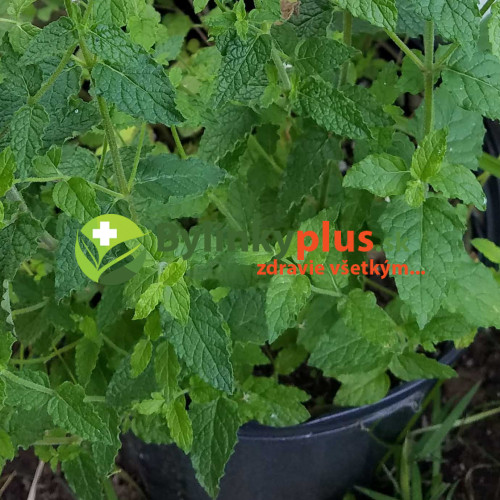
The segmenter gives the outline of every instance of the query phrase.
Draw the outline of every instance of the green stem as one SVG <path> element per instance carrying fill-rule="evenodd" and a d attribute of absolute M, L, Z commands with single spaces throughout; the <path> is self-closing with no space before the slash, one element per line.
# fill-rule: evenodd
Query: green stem
<path fill-rule="evenodd" d="M 105 159 L 107 153 L 108 147 L 107 137 L 105 136 L 103 144 L 103 148 L 98 170 L 97 170 L 95 182 L 98 183 L 100 180 L 104 171 L 104 167 Z"/>
<path fill-rule="evenodd" d="M 281 175 L 283 173 L 283 169 L 279 166 L 277 164 L 273 158 L 268 154 L 258 141 L 256 137 L 252 134 L 249 139 L 249 140 L 254 146 L 258 151 L 261 156 L 266 159 L 276 172 Z"/>
<path fill-rule="evenodd" d="M 74 51 L 77 45 L 75 44 L 68 49 L 54 72 L 46 82 L 41 87 L 36 94 L 28 99 L 28 104 L 31 106 L 35 105 L 43 96 L 50 88 L 55 82 L 70 61 Z"/>
<path fill-rule="evenodd" d="M 86 27 L 90 18 L 91 12 L 92 14 L 94 0 L 88 0 L 88 3 L 87 3 L 85 12 L 82 20 L 82 24 Z"/>
<path fill-rule="evenodd" d="M 291 90 L 291 82 L 283 62 L 277 50 L 273 47 L 271 51 L 271 55 L 275 66 L 278 72 L 279 77 L 282 83 L 284 88 L 287 92 Z"/>
<path fill-rule="evenodd" d="M 110 479 L 106 477 L 102 480 L 103 488 L 106 500 L 118 500 L 118 498 L 114 489 L 111 479 Z"/>
<path fill-rule="evenodd" d="M 350 46 L 352 45 L 352 30 L 353 18 L 351 13 L 346 9 L 343 14 L 343 40 L 345 45 Z M 346 61 L 343 65 L 341 71 L 338 84 L 339 88 L 346 84 L 347 79 L 349 67 L 349 61 Z"/>
<path fill-rule="evenodd" d="M 325 295 L 338 298 L 343 296 L 343 294 L 339 292 L 336 292 L 319 288 L 314 286 L 311 286 L 311 291 L 318 294 L 323 295 Z"/>
<path fill-rule="evenodd" d="M 12 359 L 8 362 L 14 365 L 28 365 L 42 363 L 46 363 L 50 361 L 54 358 L 61 354 L 71 350 L 77 346 L 81 340 L 81 339 L 73 342 L 61 348 L 49 355 L 43 357 L 26 359 Z"/>
<path fill-rule="evenodd" d="M 182 159 L 187 159 L 187 155 L 184 149 L 177 130 L 176 126 L 172 125 L 171 127 L 171 131 L 177 148 L 179 154 Z"/>
<path fill-rule="evenodd" d="M 19 179 L 15 181 L 15 184 L 22 183 L 38 183 L 53 182 L 57 181 L 68 180 L 72 177 L 59 175 L 60 176 L 55 176 L 43 178 L 39 178 L 35 177 L 29 178 Z M 95 189 L 102 192 L 107 194 L 115 198 L 124 198 L 124 195 L 100 185 L 90 181 L 86 182 Z"/>
<path fill-rule="evenodd" d="M 81 438 L 74 436 L 70 437 L 49 437 L 39 441 L 36 441 L 32 444 L 35 446 L 54 446 L 74 444 L 80 443 L 82 440 Z"/>
<path fill-rule="evenodd" d="M 371 280 L 365 276 L 363 278 L 364 283 L 369 286 L 392 297 L 397 297 L 398 295 L 396 292 L 380 284 L 373 280 Z"/>
<path fill-rule="evenodd" d="M 42 301 L 41 302 L 28 307 L 13 310 L 12 312 L 12 316 L 14 317 L 30 313 L 38 310 L 43 308 L 47 305 L 48 301 L 48 299 Z"/>
<path fill-rule="evenodd" d="M 450 44 L 447 50 L 442 56 L 435 64 L 435 68 L 438 68 L 444 65 L 455 51 L 458 49 L 459 45 L 458 43 L 452 43 L 454 44 Z"/>
<path fill-rule="evenodd" d="M 105 335 L 103 334 L 101 335 L 105 343 L 114 350 L 121 355 L 126 356 L 130 355 L 129 354 L 129 353 L 123 349 L 119 347 L 110 339 Z"/>
<path fill-rule="evenodd" d="M 0 22 L 8 23 L 18 25 L 22 24 L 21 23 L 17 21 L 5 18 L 0 18 Z"/>
<path fill-rule="evenodd" d="M 209 199 L 214 203 L 217 208 L 226 218 L 231 226 L 237 231 L 244 231 L 240 225 L 233 216 L 231 212 L 223 201 L 212 192 L 208 194 Z"/>
<path fill-rule="evenodd" d="M 490 8 L 495 2 L 497 0 L 488 0 L 485 4 L 480 10 L 480 15 L 483 16 L 485 15 Z"/>
<path fill-rule="evenodd" d="M 434 98 L 433 94 L 434 88 L 434 45 L 435 41 L 434 28 L 434 21 L 426 21 L 424 37 L 425 57 L 425 75 L 424 73 L 425 81 L 425 131 L 426 135 L 432 131 L 434 126 Z"/>
<path fill-rule="evenodd" d="M 393 32 L 389 30 L 385 30 L 386 33 L 397 46 L 409 57 L 420 70 L 424 71 L 425 67 L 421 60 L 417 57 L 405 43 Z"/>
<path fill-rule="evenodd" d="M 214 0 L 215 3 L 219 9 L 223 12 L 227 12 L 228 9 L 222 4 L 220 0 Z"/>
<path fill-rule="evenodd" d="M 141 127 L 136 153 L 132 170 L 128 183 L 128 188 L 129 192 L 131 192 L 136 175 L 141 156 L 145 135 L 147 124 L 148 123 L 144 122 Z"/>
<path fill-rule="evenodd" d="M 97 98 L 101 115 L 103 119 L 104 126 L 109 146 L 111 151 L 115 173 L 119 187 L 120 192 L 125 196 L 128 195 L 128 188 L 122 163 L 117 144 L 113 126 L 110 116 L 108 107 L 105 100 L 101 97 Z"/>

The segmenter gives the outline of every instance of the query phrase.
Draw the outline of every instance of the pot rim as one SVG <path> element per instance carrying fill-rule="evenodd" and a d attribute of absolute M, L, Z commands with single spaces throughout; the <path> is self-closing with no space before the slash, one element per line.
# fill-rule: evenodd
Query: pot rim
<path fill-rule="evenodd" d="M 353 426 L 360 426 L 376 421 L 383 414 L 387 414 L 392 406 L 409 405 L 404 401 L 418 391 L 429 390 L 436 383 L 436 379 L 421 379 L 402 384 L 392 389 L 386 397 L 373 404 L 354 407 L 332 412 L 300 424 L 286 427 L 275 427 L 262 425 L 255 422 L 250 422 L 242 426 L 238 432 L 238 439 L 243 440 L 262 440 L 271 441 L 276 440 L 281 441 L 307 438 L 324 433 L 332 433 Z M 452 348 L 440 358 L 440 362 L 449 365 L 453 364 L 463 352 Z"/>

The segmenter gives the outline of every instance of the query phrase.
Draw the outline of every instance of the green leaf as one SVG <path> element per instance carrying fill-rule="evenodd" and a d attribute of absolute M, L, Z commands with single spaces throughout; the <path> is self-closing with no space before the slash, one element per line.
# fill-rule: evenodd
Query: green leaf
<path fill-rule="evenodd" d="M 89 185 L 87 181 L 77 176 L 66 181 L 62 181 L 57 183 L 53 191 L 53 199 L 55 204 L 68 215 L 76 219 L 82 224 L 101 214 L 100 209 L 96 201 L 96 194 L 93 187 Z"/>
<path fill-rule="evenodd" d="M 443 70 L 443 83 L 445 90 L 449 92 L 457 105 L 467 110 L 476 111 L 492 119 L 500 119 L 500 60 L 495 56 L 481 51 L 470 56 L 460 50 L 453 56 L 449 66 Z"/>
<path fill-rule="evenodd" d="M 56 253 L 55 264 L 55 299 L 58 302 L 75 290 L 80 290 L 88 282 L 88 278 L 81 271 L 77 263 L 75 253 L 75 247 L 76 235 L 81 226 L 80 222 L 65 216 L 57 218 L 61 228 L 59 232 L 62 234 Z"/>
<path fill-rule="evenodd" d="M 156 307 L 159 303 L 163 295 L 165 284 L 161 282 L 159 283 L 154 283 L 149 286 L 140 297 L 136 305 L 135 312 L 133 319 L 142 319 L 147 317 Z"/>
<path fill-rule="evenodd" d="M 173 346 L 179 358 L 185 362 L 188 367 L 196 373 L 205 381 L 219 390 L 231 393 L 233 389 L 233 373 L 230 358 L 230 342 L 229 337 L 223 326 L 223 319 L 216 305 L 212 300 L 210 294 L 205 290 L 191 290 L 191 305 L 188 322 L 184 327 L 170 316 L 167 312 L 163 311 L 162 318 L 164 331 L 169 331 L 169 341 Z"/>
<path fill-rule="evenodd" d="M 189 453 L 193 442 L 193 431 L 191 423 L 186 407 L 185 397 L 181 396 L 167 405 L 165 414 L 167 419 L 168 426 L 172 437 L 175 442 L 185 453 Z"/>
<path fill-rule="evenodd" d="M 225 177 L 224 171 L 217 167 L 206 163 L 196 158 L 191 158 L 187 160 L 183 160 L 174 155 L 163 155 L 151 156 L 141 161 L 133 193 L 136 209 L 148 211 L 155 209 L 160 210 L 166 203 L 170 197 L 184 197 L 201 194 L 206 191 L 209 187 L 218 185 Z"/>
<path fill-rule="evenodd" d="M 112 439 L 109 428 L 107 427 L 91 404 L 84 402 L 85 393 L 82 387 L 65 381 L 56 391 L 57 394 L 49 400 L 47 407 L 48 412 L 52 418 L 55 425 L 86 440 L 112 444 Z"/>
<path fill-rule="evenodd" d="M 442 130 L 434 131 L 427 135 L 417 149 L 412 158 L 411 171 L 412 176 L 416 179 L 424 181 L 428 181 L 430 177 L 438 174 L 445 156 L 447 147 L 447 130 Z"/>
<path fill-rule="evenodd" d="M 330 162 L 340 160 L 342 153 L 339 146 L 340 140 L 314 124 L 309 123 L 304 131 L 294 142 L 287 160 L 287 166 L 284 172 L 280 195 L 283 205 L 286 210 L 293 204 L 299 204 L 304 197 L 308 195 L 311 191 L 320 181 L 321 174 L 326 171 Z"/>
<path fill-rule="evenodd" d="M 456 210 L 443 198 L 431 197 L 421 206 L 417 208 L 409 207 L 402 198 L 394 200 L 387 205 L 379 221 L 384 232 L 384 248 L 390 264 L 406 264 L 409 271 L 425 271 L 425 275 L 420 274 L 396 275 L 395 279 L 401 299 L 405 302 L 416 316 L 419 325 L 422 329 L 438 311 L 446 295 L 455 260 L 460 260 L 464 253 L 462 238 L 464 226 Z"/>
<path fill-rule="evenodd" d="M 131 372 L 132 378 L 137 378 L 147 367 L 151 359 L 152 355 L 152 351 L 153 347 L 151 341 L 147 338 L 141 338 L 135 346 L 130 359 L 131 367 Z"/>
<path fill-rule="evenodd" d="M 219 302 L 219 309 L 227 322 L 230 329 L 232 338 L 243 342 L 250 342 L 258 344 L 262 344 L 269 340 L 268 328 L 265 317 L 262 314 L 265 304 L 265 295 L 263 291 L 253 288 L 239 290 L 231 290 L 228 295 Z"/>
<path fill-rule="evenodd" d="M 480 210 L 485 210 L 486 206 L 486 198 L 481 185 L 473 173 L 468 169 L 461 165 L 453 165 L 444 163 L 439 172 L 430 178 L 429 182 L 436 191 L 441 191 L 447 198 L 457 198 L 463 201 L 464 204 L 473 204 Z"/>
<path fill-rule="evenodd" d="M 14 173 L 16 169 L 16 163 L 15 158 L 10 147 L 9 147 L 0 152 L 0 197 L 5 195 L 14 183 Z"/>
<path fill-rule="evenodd" d="M 283 332 L 283 331 L 296 325 L 298 315 L 306 303 L 311 291 L 311 287 L 309 279 L 304 276 L 290 276 L 276 276 L 272 278 L 267 291 L 265 311 L 265 315 L 269 329 L 269 341 L 272 342 L 278 338 Z"/>
<path fill-rule="evenodd" d="M 8 363 L 11 357 L 12 353 L 12 346 L 15 341 L 14 336 L 9 332 L 2 332 L 0 335 L 0 371 L 7 369 Z"/>
<path fill-rule="evenodd" d="M 335 70 L 341 67 L 345 62 L 349 61 L 356 52 L 354 49 L 338 41 L 323 37 L 308 38 L 300 42 L 295 49 L 295 59 L 294 64 L 296 68 L 303 76 L 318 75 L 327 81 L 332 81 L 335 74 Z"/>
<path fill-rule="evenodd" d="M 157 269 L 150 267 L 144 267 L 126 283 L 124 290 L 125 303 L 125 307 L 135 309 L 137 302 L 145 291 L 157 280 Z"/>
<path fill-rule="evenodd" d="M 165 397 L 165 401 L 168 402 L 172 401 L 175 395 L 179 391 L 178 378 L 181 370 L 179 362 L 173 346 L 168 341 L 163 341 L 155 348 L 154 363 L 155 374 L 159 389 L 162 390 Z"/>
<path fill-rule="evenodd" d="M 12 460 L 15 455 L 15 450 L 13 445 L 11 439 L 5 430 L 0 429 L 0 459 L 7 460 Z"/>
<path fill-rule="evenodd" d="M 227 39 L 224 45 L 220 50 L 223 58 L 215 86 L 215 92 L 212 99 L 212 104 L 216 109 L 229 101 L 238 101 L 244 103 L 255 101 L 262 96 L 269 82 L 266 70 L 266 65 L 270 59 L 271 53 L 271 41 L 269 36 L 248 37 L 248 40 L 242 40 L 235 32 L 228 41 Z"/>
<path fill-rule="evenodd" d="M 325 36 L 328 28 L 332 21 L 334 12 L 330 0 L 302 0 L 299 7 L 296 15 L 292 15 L 289 21 L 291 25 L 295 26 L 296 33 L 299 38 L 307 38 L 315 36 Z"/>
<path fill-rule="evenodd" d="M 96 465 L 94 459 L 86 452 L 82 452 L 74 459 L 67 461 L 62 461 L 61 466 L 67 481 L 73 491 L 80 500 L 99 500 L 103 498 L 102 491 L 102 487 Z"/>
<path fill-rule="evenodd" d="M 33 4 L 35 0 L 10 0 L 8 9 L 7 10 L 8 14 L 19 19 L 20 16 L 24 10 L 25 10 Z"/>
<path fill-rule="evenodd" d="M 390 365 L 390 369 L 400 380 L 409 381 L 419 379 L 445 379 L 457 376 L 456 372 L 450 366 L 443 364 L 436 360 L 421 354 L 411 352 L 407 352 L 394 357 Z"/>
<path fill-rule="evenodd" d="M 329 83 L 311 78 L 308 78 L 295 89 L 295 95 L 292 101 L 295 111 L 300 115 L 310 116 L 317 124 L 323 127 L 327 130 L 343 137 L 356 138 L 363 138 L 371 134 L 364 120 L 361 112 L 353 101 L 346 96 L 342 91 L 336 89 Z"/>
<path fill-rule="evenodd" d="M 489 40 L 491 44 L 492 52 L 495 56 L 500 58 L 500 4 L 494 3 L 491 7 L 491 14 L 488 22 L 488 26 Z"/>
<path fill-rule="evenodd" d="M 425 183 L 419 180 L 412 180 L 408 182 L 407 187 L 405 193 L 405 199 L 408 205 L 413 208 L 418 208 L 424 203 L 427 191 L 427 187 Z"/>
<path fill-rule="evenodd" d="M 238 404 L 223 397 L 205 404 L 193 404 L 190 410 L 194 437 L 191 456 L 197 479 L 212 498 L 216 498 L 219 488 L 219 482 L 224 472 L 224 468 L 232 453 L 237 440 L 237 433 L 240 423 L 238 412 Z"/>
<path fill-rule="evenodd" d="M 181 260 L 170 263 L 160 276 L 160 280 L 166 285 L 170 286 L 174 285 L 180 281 L 186 273 L 187 267 L 187 261 Z"/>
<path fill-rule="evenodd" d="M 209 162 L 216 163 L 227 155 L 235 150 L 239 144 L 249 136 L 252 130 L 259 122 L 259 115 L 249 107 L 238 105 L 229 104 L 218 110 L 213 117 L 206 125 L 205 131 L 201 140 L 198 153 L 201 158 Z"/>
<path fill-rule="evenodd" d="M 404 194 L 407 184 L 411 177 L 410 173 L 403 159 L 398 157 L 386 154 L 370 155 L 354 166 L 347 172 L 343 183 L 344 187 L 349 187 L 367 190 L 377 196 L 384 197 Z"/>
<path fill-rule="evenodd" d="M 487 259 L 496 264 L 500 264 L 500 248 L 491 241 L 484 239 L 476 238 L 471 241 L 473 246 L 479 250 Z"/>
<path fill-rule="evenodd" d="M 360 374 L 339 376 L 339 380 L 342 384 L 335 396 L 334 403 L 340 406 L 360 406 L 374 403 L 385 397 L 390 387 L 390 380 L 387 374 L 376 371 Z"/>
<path fill-rule="evenodd" d="M 114 27 L 120 27 L 126 24 L 128 16 L 133 11 L 134 2 L 130 2 L 127 0 L 96 0 L 93 5 L 93 15 L 95 19 L 101 22 Z"/>
<path fill-rule="evenodd" d="M 454 270 L 454 277 L 444 302 L 447 309 L 453 313 L 462 315 L 469 324 L 479 327 L 500 327 L 500 286 L 493 276 L 490 270 L 486 268 L 483 264 L 472 262 L 469 258 L 467 260 L 457 264 Z"/>
<path fill-rule="evenodd" d="M 242 421 L 249 421 L 255 420 L 262 424 L 277 427 L 281 427 L 297 425 L 307 420 L 310 416 L 308 411 L 302 403 L 307 401 L 310 397 L 307 393 L 295 387 L 278 384 L 274 379 L 265 377 L 258 377 L 250 376 L 241 387 L 243 396 L 239 402 L 239 411 Z"/>
<path fill-rule="evenodd" d="M 179 281 L 171 286 L 166 286 L 163 291 L 162 302 L 167 312 L 184 326 L 187 324 L 191 305 L 191 301 L 188 287 L 184 279 L 182 277 Z"/>
<path fill-rule="evenodd" d="M 79 383 L 84 387 L 89 383 L 92 373 L 96 367 L 101 347 L 101 341 L 93 340 L 86 338 L 81 339 L 76 348 L 75 355 L 75 365 L 76 373 Z"/>
<path fill-rule="evenodd" d="M 337 0 L 337 2 L 341 8 L 349 10 L 353 16 L 358 17 L 367 21 L 374 25 L 394 31 L 396 30 L 396 26 L 398 14 L 395 0 Z"/>
<path fill-rule="evenodd" d="M 78 45 L 78 34 L 75 25 L 71 19 L 67 17 L 62 17 L 51 23 L 43 29 L 39 31 L 35 37 L 31 39 L 20 61 L 23 64 L 37 64 L 49 58 L 54 57 L 61 58 L 70 47 Z"/>
<path fill-rule="evenodd" d="M 16 373 L 17 377 L 28 383 L 24 384 L 10 378 L 5 378 L 6 386 L 6 404 L 15 408 L 21 408 L 25 410 L 32 410 L 45 408 L 51 396 L 50 388 L 50 383 L 47 375 L 43 372 L 28 370 L 23 370 Z"/>
<path fill-rule="evenodd" d="M 332 377 L 357 373 L 361 373 L 377 369 L 386 369 L 393 354 L 381 344 L 368 341 L 366 337 L 348 328 L 341 319 L 332 324 L 326 325 L 317 342 L 311 350 L 311 355 L 308 364 L 322 370 L 325 376 Z"/>
<path fill-rule="evenodd" d="M 127 25 L 128 25 L 128 31 L 133 42 L 139 44 L 148 51 L 155 43 L 157 39 L 159 26 L 161 19 L 160 13 L 156 11 L 154 7 L 150 5 L 143 5 L 140 11 L 129 17 Z"/>
<path fill-rule="evenodd" d="M 346 326 L 373 343 L 382 345 L 385 349 L 393 349 L 398 343 L 398 327 L 386 312 L 381 308 L 377 304 L 375 295 L 371 292 L 364 292 L 360 289 L 353 289 L 347 297 L 339 302 L 338 308 Z"/>
<path fill-rule="evenodd" d="M 0 231 L 0 276 L 4 279 L 13 279 L 22 262 L 31 257 L 35 252 L 38 246 L 38 239 L 42 233 L 42 228 L 39 222 L 27 213 L 21 213 L 14 222 L 10 224 Z"/>
<path fill-rule="evenodd" d="M 161 123 L 168 126 L 176 125 L 182 122 L 183 118 L 175 106 L 175 92 L 167 76 L 162 68 L 153 64 L 145 56 L 132 60 L 125 71 L 108 65 L 99 63 L 93 68 L 92 75 L 95 81 L 95 93 L 110 102 L 115 104 L 120 111 L 145 120 L 151 123 Z"/>
<path fill-rule="evenodd" d="M 203 10 L 204 10 L 207 5 L 209 0 L 194 0 L 193 5 L 195 12 L 195 13 L 199 13 Z"/>
<path fill-rule="evenodd" d="M 49 116 L 41 105 L 36 104 L 32 106 L 26 105 L 19 109 L 15 114 L 10 124 L 11 146 L 13 152 L 17 163 L 18 170 L 18 174 L 21 179 L 30 175 L 33 160 L 38 154 L 43 145 L 43 139 L 45 131 L 49 123 Z"/>

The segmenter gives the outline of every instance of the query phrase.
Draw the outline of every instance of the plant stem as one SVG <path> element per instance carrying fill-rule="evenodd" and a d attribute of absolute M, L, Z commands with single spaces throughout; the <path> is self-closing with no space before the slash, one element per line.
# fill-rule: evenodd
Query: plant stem
<path fill-rule="evenodd" d="M 345 45 L 350 46 L 352 45 L 352 29 L 353 19 L 352 15 L 348 10 L 344 10 L 343 17 L 343 41 Z M 338 84 L 339 89 L 345 84 L 347 80 L 349 65 L 349 61 L 346 61 L 343 65 L 341 71 Z"/>
<path fill-rule="evenodd" d="M 71 59 L 77 45 L 74 45 L 67 50 L 53 74 L 50 77 L 42 86 L 35 95 L 28 99 L 28 104 L 31 106 L 35 105 L 43 96 L 50 88 L 55 82 Z"/>
<path fill-rule="evenodd" d="M 90 18 L 90 17 L 93 7 L 94 0 L 88 0 L 88 3 L 87 3 L 85 12 L 82 20 L 82 24 L 85 26 L 86 26 Z"/>
<path fill-rule="evenodd" d="M 61 348 L 49 355 L 42 357 L 26 359 L 13 359 L 9 360 L 9 363 L 15 365 L 28 365 L 42 363 L 46 363 L 61 354 L 71 350 L 77 346 L 81 340 L 81 339 L 73 342 Z"/>
<path fill-rule="evenodd" d="M 281 175 L 283 172 L 283 170 L 275 161 L 265 150 L 254 135 L 250 135 L 249 140 L 254 146 L 258 151 L 261 156 L 266 159 L 276 172 Z"/>
<path fill-rule="evenodd" d="M 107 137 L 105 136 L 103 144 L 103 148 L 101 157 L 100 161 L 96 175 L 95 181 L 97 184 L 100 180 L 102 176 L 104 169 L 105 158 L 107 153 L 108 147 Z"/>
<path fill-rule="evenodd" d="M 112 482 L 110 478 L 105 477 L 102 481 L 103 487 L 104 492 L 106 500 L 118 500 L 118 498 L 114 489 Z"/>
<path fill-rule="evenodd" d="M 38 183 L 53 182 L 57 181 L 68 180 L 72 178 L 68 176 L 60 176 L 56 176 L 44 178 L 35 178 L 37 177 L 29 178 L 19 179 L 15 181 L 15 184 L 22 183 Z M 124 195 L 115 191 L 109 189 L 105 187 L 90 181 L 86 182 L 95 189 L 107 194 L 115 198 L 124 198 Z"/>
<path fill-rule="evenodd" d="M 278 72 L 279 77 L 282 83 L 284 88 L 287 92 L 291 90 L 291 82 L 283 62 L 277 50 L 273 47 L 271 51 L 271 55 L 275 66 Z"/>
<path fill-rule="evenodd" d="M 435 68 L 438 68 L 444 65 L 455 51 L 458 49 L 459 45 L 458 43 L 452 43 L 454 44 L 450 44 L 447 50 L 443 55 L 435 64 Z"/>
<path fill-rule="evenodd" d="M 178 151 L 179 155 L 182 159 L 187 159 L 187 155 L 184 149 L 178 133 L 177 129 L 175 125 L 171 125 L 171 131 Z"/>
<path fill-rule="evenodd" d="M 5 370 L 0 374 L 6 378 L 17 384 L 27 388 L 33 390 L 47 394 L 51 396 L 55 395 L 55 391 L 47 387 L 32 382 L 24 379 L 7 370 Z"/>
<path fill-rule="evenodd" d="M 105 335 L 103 334 L 101 335 L 105 343 L 114 350 L 121 355 L 126 356 L 130 355 L 129 354 L 129 353 L 123 349 L 119 347 L 110 339 Z"/>
<path fill-rule="evenodd" d="M 74 436 L 69 437 L 55 437 L 53 438 L 49 437 L 39 441 L 36 441 L 32 444 L 35 446 L 57 446 L 62 445 L 75 444 L 81 442 L 81 438 Z"/>
<path fill-rule="evenodd" d="M 427 136 L 433 129 L 434 123 L 434 100 L 433 96 L 434 86 L 434 45 L 435 41 L 434 30 L 434 21 L 426 21 L 424 37 L 425 57 L 425 75 L 424 73 L 425 81 L 425 132 Z"/>
<path fill-rule="evenodd" d="M 20 25 L 21 23 L 17 21 L 5 18 L 0 18 L 0 22 L 8 23 L 13 24 Z"/>
<path fill-rule="evenodd" d="M 330 296 L 335 297 L 337 298 L 342 297 L 343 294 L 339 292 L 336 292 L 319 288 L 314 286 L 311 286 L 311 291 L 318 294 Z"/>
<path fill-rule="evenodd" d="M 405 43 L 393 32 L 389 30 L 385 30 L 386 33 L 397 46 L 409 57 L 420 70 L 424 71 L 425 67 L 421 60 L 417 57 Z"/>
<path fill-rule="evenodd" d="M 223 201 L 212 192 L 208 194 L 209 199 L 213 202 L 219 211 L 225 216 L 229 223 L 235 230 L 240 231 L 244 231 L 240 225 L 233 216 L 231 212 Z"/>
<path fill-rule="evenodd" d="M 24 308 L 16 309 L 12 311 L 12 316 L 14 317 L 30 313 L 38 310 L 41 309 L 47 305 L 48 301 L 48 299 L 46 299 L 36 304 Z"/>
<path fill-rule="evenodd" d="M 147 124 L 148 123 L 144 122 L 141 127 L 139 137 L 137 149 L 131 174 L 128 183 L 128 188 L 129 192 L 131 192 L 136 175 L 141 156 L 145 135 Z"/>
<path fill-rule="evenodd" d="M 480 15 L 483 16 L 485 15 L 490 8 L 495 2 L 497 0 L 488 0 L 485 4 L 480 10 Z"/>
<path fill-rule="evenodd" d="M 219 9 L 223 12 L 227 12 L 227 8 L 224 6 L 220 0 L 214 0 L 215 3 Z"/>
<path fill-rule="evenodd" d="M 108 107 L 105 100 L 101 97 L 97 98 L 101 115 L 103 119 L 104 126 L 109 146 L 111 151 L 115 173 L 118 183 L 120 192 L 125 196 L 128 195 L 128 188 L 122 163 L 117 144 L 113 126 L 110 116 Z"/>
<path fill-rule="evenodd" d="M 397 297 L 398 295 L 396 292 L 384 286 L 373 280 L 371 280 L 365 276 L 363 278 L 364 283 L 369 286 L 392 297 Z"/>

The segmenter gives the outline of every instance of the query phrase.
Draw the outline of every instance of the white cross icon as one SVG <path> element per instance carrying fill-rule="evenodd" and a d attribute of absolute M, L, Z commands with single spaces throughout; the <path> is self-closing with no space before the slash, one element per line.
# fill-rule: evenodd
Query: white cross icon
<path fill-rule="evenodd" d="M 104 221 L 100 223 L 100 229 L 93 229 L 92 235 L 94 239 L 100 239 L 100 246 L 110 246 L 110 239 L 117 239 L 117 229 L 110 229 L 110 223 Z"/>

